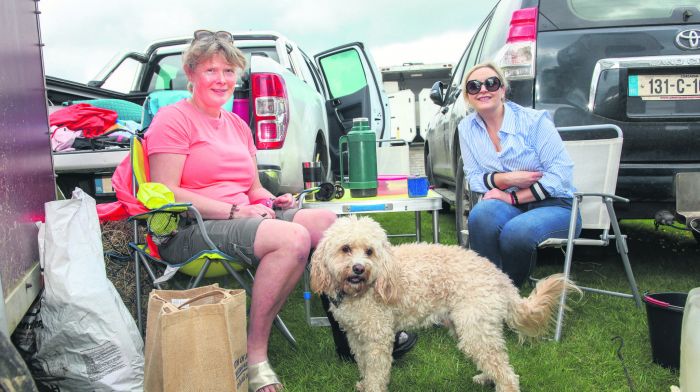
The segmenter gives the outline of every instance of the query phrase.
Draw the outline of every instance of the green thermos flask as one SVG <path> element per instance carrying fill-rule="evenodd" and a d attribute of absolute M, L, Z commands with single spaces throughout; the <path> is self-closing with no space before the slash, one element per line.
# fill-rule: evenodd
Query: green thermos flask
<path fill-rule="evenodd" d="M 346 135 L 341 136 L 339 140 L 340 166 L 341 183 L 345 188 L 350 190 L 352 197 L 372 197 L 377 195 L 377 170 L 376 147 L 376 136 L 369 126 L 369 120 L 366 118 L 354 118 L 352 130 Z M 344 154 L 347 154 L 348 162 L 347 179 L 344 168 Z"/>

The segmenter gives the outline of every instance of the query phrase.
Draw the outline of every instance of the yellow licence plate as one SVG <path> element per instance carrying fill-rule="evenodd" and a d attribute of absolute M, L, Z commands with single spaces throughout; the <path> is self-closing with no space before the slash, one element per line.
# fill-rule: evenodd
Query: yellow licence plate
<path fill-rule="evenodd" d="M 677 100 L 700 99 L 700 74 L 676 74 L 672 75 L 630 75 L 628 79 L 629 97 L 639 97 L 645 100 Z"/>

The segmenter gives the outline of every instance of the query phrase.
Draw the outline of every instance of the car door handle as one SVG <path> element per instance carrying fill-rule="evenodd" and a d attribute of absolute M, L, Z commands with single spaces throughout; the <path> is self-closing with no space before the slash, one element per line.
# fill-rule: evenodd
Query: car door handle
<path fill-rule="evenodd" d="M 345 120 L 344 121 L 344 116 L 341 114 L 337 108 L 334 108 L 334 112 L 339 123 L 342 124 Z"/>
<path fill-rule="evenodd" d="M 443 107 L 441 111 L 442 114 L 446 114 L 449 110 L 449 107 L 445 106 L 447 107 Z"/>

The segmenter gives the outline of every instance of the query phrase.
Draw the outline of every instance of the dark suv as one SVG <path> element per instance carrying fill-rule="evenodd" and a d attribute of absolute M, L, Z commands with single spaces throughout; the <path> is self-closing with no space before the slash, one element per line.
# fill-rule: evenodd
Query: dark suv
<path fill-rule="evenodd" d="M 502 67 L 511 84 L 508 98 L 524 106 L 548 110 L 557 126 L 611 123 L 620 126 L 625 137 L 616 193 L 632 200 L 628 206 L 618 206 L 618 216 L 625 218 L 652 218 L 657 210 L 675 208 L 674 176 L 680 172 L 700 172 L 700 0 L 567 0 L 500 0 L 476 31 L 455 68 L 448 86 L 436 81 L 430 96 L 441 108 L 429 124 L 424 148 L 426 172 L 435 186 L 455 189 L 458 234 L 464 227 L 469 193 L 464 179 L 456 126 L 468 112 L 461 95 L 461 85 L 465 72 L 478 63 L 493 61 Z"/>

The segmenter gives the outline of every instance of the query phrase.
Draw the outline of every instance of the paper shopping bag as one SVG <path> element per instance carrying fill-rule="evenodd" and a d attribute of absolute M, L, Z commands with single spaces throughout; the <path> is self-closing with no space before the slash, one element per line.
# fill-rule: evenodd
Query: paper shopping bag
<path fill-rule="evenodd" d="M 188 290 L 153 290 L 149 296 L 145 356 L 145 391 L 152 392 L 201 391 L 240 391 L 244 392 L 248 391 L 246 333 L 246 295 L 244 290 L 230 290 L 219 288 L 217 284 Z"/>

